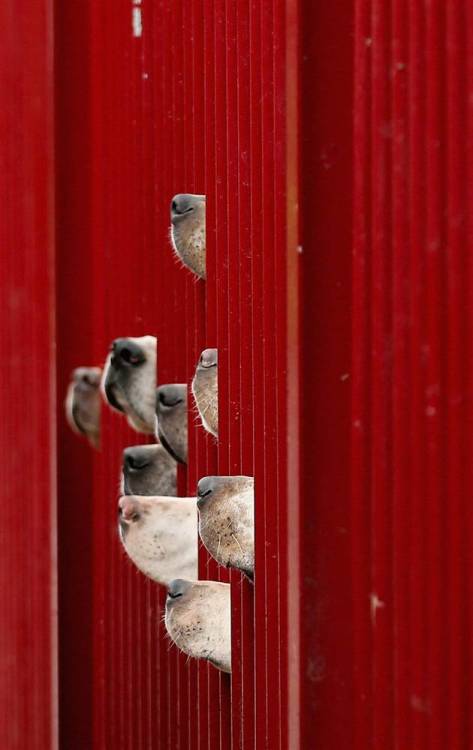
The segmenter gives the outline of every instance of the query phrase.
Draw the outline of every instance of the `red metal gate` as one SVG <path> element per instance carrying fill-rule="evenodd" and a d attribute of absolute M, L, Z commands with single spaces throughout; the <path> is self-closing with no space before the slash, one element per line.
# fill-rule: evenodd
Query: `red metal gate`
<path fill-rule="evenodd" d="M 130 566 L 116 537 L 116 494 L 122 447 L 141 441 L 118 416 L 104 411 L 103 451 L 95 461 L 93 487 L 85 471 L 85 486 L 75 482 L 72 506 L 63 511 L 64 571 L 61 592 L 67 611 L 79 610 L 70 592 L 83 566 L 93 574 L 93 610 L 84 606 L 89 593 L 81 584 L 80 616 L 71 627 L 70 617 L 63 620 L 64 669 L 61 738 L 68 748 L 83 747 L 83 724 L 71 705 L 77 680 L 84 689 L 91 675 L 87 658 L 72 671 L 71 631 L 93 628 L 93 747 L 174 748 L 287 747 L 286 506 L 287 502 L 286 225 L 286 70 L 297 71 L 286 66 L 287 33 L 284 4 L 105 2 L 91 5 L 88 23 L 84 23 L 83 8 L 57 6 L 57 53 L 66 66 L 58 70 L 58 104 L 59 164 L 65 165 L 58 193 L 58 254 L 69 293 L 61 297 L 59 318 L 65 374 L 80 360 L 101 364 L 112 339 L 122 335 L 158 335 L 158 382 L 190 382 L 201 350 L 212 345 L 219 348 L 220 434 L 218 444 L 198 426 L 192 413 L 189 464 L 181 479 L 182 494 L 194 494 L 198 478 L 210 473 L 256 475 L 257 574 L 255 588 L 239 575 L 232 574 L 233 679 L 210 667 L 188 662 L 168 642 L 161 619 L 165 595 Z M 197 281 L 176 263 L 168 241 L 170 198 L 179 191 L 207 194 L 207 282 Z M 86 541 L 74 565 L 69 558 L 78 545 L 76 529 L 78 515 L 94 539 L 91 561 Z M 201 551 L 201 576 L 227 579 L 227 575 Z M 71 437 L 64 435 L 63 465 L 83 466 L 87 458 L 67 455 Z M 62 493 L 66 498 L 71 477 L 64 469 Z"/>
<path fill-rule="evenodd" d="M 49 1 L 7 0 L 0 9 L 2 207 L 2 291 L 8 360 L 0 375 L 1 446 L 5 469 L 0 577 L 4 602 L 0 619 L 0 747 L 45 749 L 56 746 L 56 680 L 59 686 L 59 746 L 68 750 L 101 749 L 352 748 L 465 750 L 472 746 L 471 713 L 471 469 L 471 241 L 473 12 L 466 0 L 419 2 L 393 0 L 317 3 L 306 0 L 106 0 L 56 3 L 54 25 Z M 198 478 L 210 473 L 255 475 L 256 488 L 256 585 L 231 573 L 233 677 L 184 658 L 166 638 L 162 620 L 165 594 L 130 565 L 116 534 L 116 500 L 122 448 L 142 441 L 118 415 L 103 409 L 103 450 L 95 455 L 64 425 L 62 403 L 70 371 L 77 365 L 103 363 L 112 338 L 147 334 L 158 336 L 158 382 L 190 382 L 201 349 L 218 346 L 220 430 L 218 444 L 190 417 L 189 463 L 178 479 L 182 495 L 194 494 Z M 198 281 L 176 263 L 168 239 L 170 198 L 182 191 L 207 194 L 207 282 Z M 200 577 L 228 578 L 201 550 Z M 56 454 L 58 459 L 58 554 L 56 566 Z M 59 610 L 58 673 L 55 613 L 56 572 Z M 53 401 L 57 396 L 59 437 L 56 450 Z M 53 140 L 53 83 L 56 91 L 55 135 Z M 56 216 L 56 254 L 50 225 Z"/>

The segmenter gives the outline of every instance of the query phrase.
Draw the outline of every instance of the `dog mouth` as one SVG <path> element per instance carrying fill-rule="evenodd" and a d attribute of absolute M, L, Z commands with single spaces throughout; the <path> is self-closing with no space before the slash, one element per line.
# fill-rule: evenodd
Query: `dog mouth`
<path fill-rule="evenodd" d="M 212 368 L 216 368 L 217 367 L 217 363 L 208 364 L 200 363 L 199 363 L 198 367 L 198 371 L 199 371 L 203 372 L 212 370 Z"/>
<path fill-rule="evenodd" d="M 98 390 L 98 385 L 84 379 L 74 384 L 74 388 L 77 393 L 87 394 Z"/>
<path fill-rule="evenodd" d="M 183 213 L 177 213 L 172 215 L 171 220 L 171 224 L 174 226 L 178 225 L 184 221 L 189 215 L 195 211 L 196 210 L 192 207 Z"/>
<path fill-rule="evenodd" d="M 158 411 L 169 411 L 175 408 L 179 405 L 183 403 L 184 400 L 181 397 L 167 403 L 164 399 L 160 397 Z"/>

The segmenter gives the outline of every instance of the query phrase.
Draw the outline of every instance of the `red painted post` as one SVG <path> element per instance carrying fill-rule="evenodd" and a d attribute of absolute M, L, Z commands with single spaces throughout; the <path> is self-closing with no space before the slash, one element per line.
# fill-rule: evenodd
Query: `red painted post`
<path fill-rule="evenodd" d="M 471 85 L 471 12 L 465 3 L 406 4 L 359 0 L 352 9 L 303 6 L 303 90 L 312 94 L 302 105 L 302 254 L 304 330 L 302 452 L 304 504 L 313 496 L 314 508 L 304 507 L 302 522 L 316 552 L 304 558 L 301 653 L 307 670 L 302 694 L 303 742 L 315 734 L 320 747 L 424 748 L 467 747 L 472 739 L 466 664 L 470 664 L 469 612 L 461 598 L 468 589 L 470 516 L 467 506 L 471 476 L 461 466 L 469 444 L 469 370 L 465 357 L 469 349 L 469 265 L 471 233 L 468 222 L 469 132 L 472 126 L 465 107 Z"/>
<path fill-rule="evenodd" d="M 92 634 L 93 630 L 93 592 L 92 525 L 95 514 L 93 506 L 93 470 L 94 452 L 86 441 L 73 434 L 65 419 L 64 398 L 72 371 L 77 366 L 102 364 L 93 358 L 94 326 L 91 294 L 93 269 L 90 236 L 90 183 L 91 179 L 90 126 L 90 32 L 87 4 L 57 3 L 55 7 L 55 77 L 56 233 L 57 258 L 56 269 L 57 343 L 56 349 L 57 371 L 58 461 L 59 683 L 60 746 L 75 750 L 92 747 L 93 675 Z"/>
<path fill-rule="evenodd" d="M 362 456 L 354 455 L 350 486 L 350 398 L 358 409 L 352 366 L 365 354 L 362 324 L 369 312 L 361 298 L 359 305 L 351 305 L 352 231 L 358 239 L 358 223 L 366 222 L 365 204 L 352 211 L 353 183 L 363 178 L 366 152 L 353 152 L 353 7 L 349 4 L 318 4 L 303 2 L 300 9 L 301 108 L 300 133 L 300 324 L 301 328 L 300 435 L 300 484 L 299 553 L 300 576 L 297 594 L 292 591 L 298 580 L 291 578 L 292 607 L 299 605 L 300 627 L 299 724 L 293 715 L 292 736 L 299 729 L 301 747 L 319 746 L 323 748 L 352 747 L 355 718 L 359 731 L 363 731 L 369 696 L 364 690 L 365 682 L 370 683 L 370 672 L 365 668 L 366 644 L 362 638 L 357 611 L 369 601 L 365 588 L 367 511 L 364 502 L 364 485 L 358 489 L 357 478 Z M 351 366 L 351 323 L 360 322 L 353 362 Z M 355 118 L 365 118 L 364 99 L 355 110 Z M 357 710 L 353 711 L 354 679 L 358 696 Z M 362 119 L 355 121 L 356 132 L 362 131 Z M 363 393 L 368 384 L 361 382 L 358 389 Z M 364 89 L 354 91 L 361 99 Z M 292 343 L 293 357 L 299 354 Z M 356 503 L 356 512 L 352 513 L 351 503 Z"/>
<path fill-rule="evenodd" d="M 2 303 L 1 330 L 5 356 L 0 378 L 0 447 L 3 465 L 0 576 L 2 603 L 0 621 L 0 746 L 6 750 L 23 747 L 39 750 L 58 747 L 56 526 L 55 325 L 54 159 L 53 128 L 54 102 L 53 55 L 53 10 L 51 2 L 6 1 L 0 6 L 0 155 L 2 216 L 0 222 L 0 291 Z"/>

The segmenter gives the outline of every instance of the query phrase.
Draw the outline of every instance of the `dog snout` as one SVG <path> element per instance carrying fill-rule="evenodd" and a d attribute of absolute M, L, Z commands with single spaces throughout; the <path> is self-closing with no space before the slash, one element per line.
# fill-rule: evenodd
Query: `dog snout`
<path fill-rule="evenodd" d="M 128 524 L 139 519 L 141 514 L 141 506 L 138 500 L 134 498 L 126 497 L 122 497 L 119 502 L 119 514 L 120 520 Z"/>
<path fill-rule="evenodd" d="M 137 447 L 130 447 L 124 450 L 123 455 L 123 467 L 125 472 L 134 472 L 142 470 L 150 464 L 150 458 L 149 451 L 144 450 L 142 447 Z"/>
<path fill-rule="evenodd" d="M 217 349 L 213 348 L 209 348 L 204 350 L 201 354 L 199 361 L 199 367 L 206 369 L 213 367 L 217 365 Z"/>
<path fill-rule="evenodd" d="M 157 398 L 158 410 L 160 406 L 171 408 L 176 406 L 184 400 L 183 388 L 176 385 L 171 384 L 160 386 L 157 390 Z"/>
<path fill-rule="evenodd" d="M 146 358 L 143 349 L 135 342 L 127 338 L 122 338 L 118 339 L 115 339 L 112 345 L 112 351 L 111 364 L 115 367 L 137 366 L 143 363 Z"/>

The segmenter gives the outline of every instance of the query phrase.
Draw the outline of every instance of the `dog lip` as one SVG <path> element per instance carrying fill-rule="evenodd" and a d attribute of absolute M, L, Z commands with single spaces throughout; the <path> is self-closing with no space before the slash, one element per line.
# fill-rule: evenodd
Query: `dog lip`
<path fill-rule="evenodd" d="M 173 211 L 171 214 L 171 224 L 174 226 L 178 224 L 183 220 L 191 213 L 194 211 L 194 207 L 192 207 L 186 211 L 181 213 L 175 212 Z"/>
<path fill-rule="evenodd" d="M 217 366 L 218 360 L 218 354 L 217 349 L 213 348 L 206 348 L 201 354 L 199 358 L 198 363 L 197 369 L 200 370 L 204 369 L 205 370 L 210 369 Z"/>
<path fill-rule="evenodd" d="M 79 417 L 80 411 L 77 405 L 78 404 L 73 403 L 72 408 L 72 417 L 77 428 L 82 434 L 85 434 L 85 431 L 83 427 L 80 423 L 80 421 Z"/>
<path fill-rule="evenodd" d="M 123 537 L 127 534 L 128 531 L 130 526 L 129 522 L 124 519 L 120 516 L 119 515 L 118 523 L 119 533 L 120 531 Z"/>
<path fill-rule="evenodd" d="M 120 412 L 124 413 L 124 409 L 118 402 L 115 396 L 114 391 L 114 383 L 110 382 L 106 382 L 104 388 L 107 399 L 111 406 Z"/>
<path fill-rule="evenodd" d="M 182 216 L 194 211 L 196 207 L 192 206 L 189 206 L 188 208 L 183 211 L 180 211 L 174 208 L 172 210 L 173 215 L 180 216 Z"/>
<path fill-rule="evenodd" d="M 159 440 L 167 452 L 179 463 L 184 464 L 186 463 L 173 449 L 171 445 L 170 445 L 161 429 L 159 427 L 159 422 L 158 425 L 158 436 Z"/>

